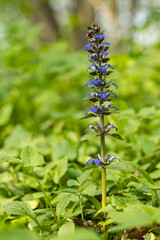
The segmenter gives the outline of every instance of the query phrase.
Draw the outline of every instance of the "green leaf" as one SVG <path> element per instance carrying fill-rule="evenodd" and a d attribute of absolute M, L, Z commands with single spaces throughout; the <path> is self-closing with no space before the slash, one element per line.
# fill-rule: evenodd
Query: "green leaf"
<path fill-rule="evenodd" d="M 56 184 L 57 184 L 61 181 L 60 180 L 66 172 L 68 168 L 68 158 L 66 157 L 64 157 L 60 159 L 57 161 L 57 164 L 54 170 L 54 172 L 53 179 Z"/>
<path fill-rule="evenodd" d="M 108 213 L 109 217 L 115 221 L 117 224 L 118 222 L 118 226 L 112 228 L 112 231 L 118 231 L 123 229 L 127 229 L 134 228 L 138 226 L 145 226 L 149 225 L 154 222 L 160 223 L 159 218 L 160 210 L 157 208 L 152 207 L 150 206 L 139 204 L 137 205 L 132 205 L 125 208 L 123 212 L 117 212 L 112 210 L 111 213 L 109 210 Z"/>
<path fill-rule="evenodd" d="M 122 209 L 127 206 L 129 205 L 141 203 L 135 198 L 128 198 L 124 197 L 112 196 L 112 202 L 111 202 L 113 207 L 117 208 L 118 210 Z"/>
<path fill-rule="evenodd" d="M 79 182 L 76 180 L 71 179 L 67 181 L 67 186 L 71 187 L 74 186 L 79 186 Z"/>
<path fill-rule="evenodd" d="M 93 169 L 89 170 L 84 173 L 79 177 L 77 179 L 80 184 L 80 185 L 87 179 L 88 179 L 91 174 L 93 170 L 91 170 Z"/>
<path fill-rule="evenodd" d="M 82 195 L 89 200 L 95 207 L 97 210 L 101 209 L 101 204 L 100 203 L 95 197 L 87 195 Z"/>
<path fill-rule="evenodd" d="M 124 140 L 123 139 L 119 134 L 112 133 L 108 133 L 105 135 L 109 135 L 120 140 Z"/>
<path fill-rule="evenodd" d="M 36 151 L 35 149 L 30 146 L 26 146 L 22 151 L 20 155 L 21 158 L 23 163 L 23 166 L 28 167 L 36 167 L 44 164 L 45 163 L 44 160 L 43 156 Z"/>
<path fill-rule="evenodd" d="M 122 161 L 115 160 L 108 165 L 104 166 L 104 168 L 112 170 L 126 171 L 127 169 L 127 165 L 122 162 Z"/>
<path fill-rule="evenodd" d="M 155 240 L 155 235 L 153 233 L 149 233 L 149 235 L 148 233 L 144 240 Z"/>
<path fill-rule="evenodd" d="M 3 208 L 4 210 L 10 214 L 24 216 L 29 216 L 31 218 L 37 223 L 36 217 L 33 211 L 32 212 L 32 208 L 26 203 L 21 201 L 13 201 L 15 202 L 10 202 L 4 205 Z"/>
<path fill-rule="evenodd" d="M 86 119 L 92 117 L 96 117 L 98 116 L 92 113 L 91 113 L 89 114 L 88 114 L 81 118 L 81 120 Z"/>
<path fill-rule="evenodd" d="M 61 198 L 56 207 L 56 212 L 59 219 L 62 213 L 68 205 L 70 202 L 70 197 L 69 199 L 67 195 L 66 197 Z"/>
<path fill-rule="evenodd" d="M 100 133 L 91 133 L 84 135 L 81 139 L 81 141 L 84 141 L 93 137 L 100 135 Z"/>
<path fill-rule="evenodd" d="M 58 235 L 59 237 L 63 236 L 67 234 L 73 233 L 75 229 L 75 225 L 74 222 L 70 221 L 72 222 L 68 222 L 64 224 L 59 228 Z"/>
<path fill-rule="evenodd" d="M 116 79 L 112 79 L 108 81 L 106 85 L 107 86 L 109 86 L 116 81 Z"/>
<path fill-rule="evenodd" d="M 13 164 L 22 164 L 22 161 L 20 159 L 12 157 L 6 157 L 1 159 L 3 160 L 1 161 L 5 161 Z"/>
<path fill-rule="evenodd" d="M 0 239 L 3 240 L 23 240 L 21 239 L 26 240 L 39 240 L 41 239 L 37 236 L 39 235 L 34 234 L 32 230 L 32 232 L 28 230 L 24 229 L 16 228 L 12 229 L 7 230 L 6 228 L 3 232 L 0 232 Z"/>

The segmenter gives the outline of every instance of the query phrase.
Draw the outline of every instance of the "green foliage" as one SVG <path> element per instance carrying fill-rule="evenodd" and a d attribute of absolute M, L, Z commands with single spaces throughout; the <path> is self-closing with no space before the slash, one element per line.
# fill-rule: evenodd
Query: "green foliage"
<path fill-rule="evenodd" d="M 24 20 L 12 23 L 4 22 L 5 32 L 0 39 L 0 74 L 1 78 L 0 85 L 0 170 L 1 174 L 0 181 L 0 207 L 0 239 L 12 240 L 45 239 L 71 239 L 101 239 L 95 232 L 82 229 L 76 230 L 76 226 L 85 227 L 101 233 L 101 225 L 107 225 L 107 239 L 121 238 L 124 230 L 141 226 L 147 226 L 150 230 L 144 238 L 147 240 L 159 235 L 158 229 L 154 230 L 160 223 L 159 213 L 160 201 L 160 167 L 159 158 L 160 128 L 159 124 L 160 120 L 159 84 L 160 48 L 156 46 L 144 49 L 140 46 L 133 44 L 131 53 L 112 56 L 112 65 L 116 68 L 113 78 L 119 80 L 119 89 L 117 106 L 120 110 L 120 114 L 106 117 L 110 123 L 115 124 L 121 134 L 113 133 L 111 137 L 107 137 L 106 148 L 108 153 L 115 155 L 122 161 L 115 161 L 106 167 L 107 175 L 107 205 L 106 209 L 101 209 L 101 184 L 99 168 L 88 169 L 85 165 L 86 161 L 100 151 L 99 142 L 99 136 L 88 139 L 99 134 L 84 134 L 85 130 L 91 122 L 90 118 L 92 114 L 85 115 L 86 120 L 80 120 L 83 116 L 88 103 L 82 100 L 88 91 L 83 87 L 88 78 L 85 76 L 86 58 L 81 52 L 71 50 L 70 44 L 62 41 L 45 45 L 38 39 L 39 26 L 31 27 L 29 23 Z M 108 212 L 108 218 L 103 220 L 103 212 Z M 25 230 L 19 228 L 29 228 L 33 232 Z M 123 136 L 123 141 L 119 141 L 121 135 Z M 50 202 L 53 210 L 49 207 Z M 53 212 L 57 215 L 55 219 Z M 53 232 L 57 236 L 52 236 Z"/>

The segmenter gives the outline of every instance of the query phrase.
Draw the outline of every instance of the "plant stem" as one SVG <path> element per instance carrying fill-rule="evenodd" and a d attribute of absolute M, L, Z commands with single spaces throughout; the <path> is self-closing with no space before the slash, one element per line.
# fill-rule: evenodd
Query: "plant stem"
<path fill-rule="evenodd" d="M 32 173 L 36 180 L 39 185 L 40 188 L 43 193 L 47 203 L 49 206 L 51 210 L 53 216 L 56 222 L 57 222 L 57 219 L 52 206 L 48 197 L 47 194 L 46 194 L 44 189 L 42 185 L 36 175 L 33 170 L 33 168 L 31 168 Z"/>
<path fill-rule="evenodd" d="M 103 209 L 106 205 L 106 169 L 102 167 L 102 207 Z M 105 138 L 104 134 L 101 134 L 101 156 L 102 162 L 104 162 L 105 152 Z M 102 114 L 100 117 L 100 123 L 101 129 L 104 129 L 104 117 Z M 103 231 L 105 231 L 105 224 L 103 227 Z M 104 218 L 106 218 L 106 212 L 104 215 Z"/>

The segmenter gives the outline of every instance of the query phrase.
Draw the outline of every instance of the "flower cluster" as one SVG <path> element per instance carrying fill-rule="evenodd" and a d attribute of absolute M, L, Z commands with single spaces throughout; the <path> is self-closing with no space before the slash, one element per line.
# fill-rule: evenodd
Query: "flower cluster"
<path fill-rule="evenodd" d="M 110 88 L 113 86 L 116 90 L 119 87 L 115 83 L 115 79 L 107 80 L 106 81 L 106 77 L 111 74 L 114 67 L 107 63 L 110 60 L 108 51 L 110 44 L 104 40 L 104 32 L 100 30 L 99 24 L 92 24 L 88 29 L 88 35 L 87 33 L 88 40 L 88 44 L 84 48 L 84 50 L 89 52 L 88 56 L 90 64 L 86 72 L 91 75 L 91 79 L 85 84 L 85 87 L 89 87 L 91 90 L 90 94 L 84 100 L 89 100 L 94 103 L 94 106 L 88 109 L 86 112 L 87 117 L 99 117 L 101 120 L 105 115 L 109 115 L 112 113 L 118 113 L 119 109 L 110 102 L 116 100 L 117 96 Z M 111 130 L 119 130 L 112 124 L 108 123 L 105 125 L 100 124 L 97 122 L 95 122 L 96 126 L 90 125 L 86 130 L 92 129 L 97 133 L 104 135 L 109 135 L 116 136 L 119 134 L 107 134 Z M 105 158 L 102 161 L 100 155 L 98 154 L 96 159 L 92 158 L 88 160 L 86 164 L 92 163 L 96 165 L 100 165 L 105 163 L 107 164 L 113 161 L 116 157 L 111 157 L 107 154 Z"/>

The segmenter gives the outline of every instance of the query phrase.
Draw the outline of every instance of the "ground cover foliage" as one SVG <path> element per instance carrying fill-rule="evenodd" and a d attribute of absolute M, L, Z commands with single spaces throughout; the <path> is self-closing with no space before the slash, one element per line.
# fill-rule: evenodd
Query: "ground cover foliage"
<path fill-rule="evenodd" d="M 121 160 L 110 165 L 107 169 L 107 206 L 102 210 L 101 205 L 101 189 L 100 168 L 85 168 L 85 162 L 100 150 L 98 136 L 83 142 L 80 141 L 90 120 L 80 120 L 89 104 L 81 99 L 89 92 L 83 85 L 89 80 L 85 72 L 87 61 L 86 54 L 81 51 L 73 51 L 71 46 L 66 42 L 59 42 L 52 44 L 44 45 L 38 42 L 39 27 L 29 27 L 27 22 L 23 21 L 13 25 L 8 23 L 5 35 L 1 39 L 0 60 L 1 64 L 0 73 L 0 132 L 0 170 L 1 174 L 0 181 L 0 239 L 7 239 L 34 239 L 122 239 L 141 239 L 145 234 L 145 239 L 153 239 L 159 236 L 160 212 L 160 165 L 159 160 L 160 146 L 160 113 L 159 88 L 160 46 L 144 47 L 132 44 L 130 54 L 112 54 L 111 63 L 115 68 L 112 78 L 116 78 L 119 86 L 117 106 L 120 110 L 120 115 L 109 116 L 108 120 L 116 124 L 124 140 L 113 139 L 108 137 L 106 147 L 112 155 L 116 154 Z M 103 220 L 103 212 L 108 212 L 108 218 Z M 104 234 L 101 230 L 104 224 L 107 229 Z"/>

